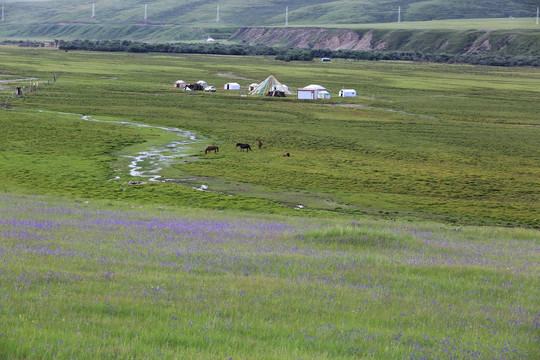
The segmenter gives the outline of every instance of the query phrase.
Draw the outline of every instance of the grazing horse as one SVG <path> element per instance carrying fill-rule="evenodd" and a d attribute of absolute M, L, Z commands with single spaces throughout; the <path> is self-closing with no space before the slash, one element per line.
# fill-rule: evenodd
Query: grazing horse
<path fill-rule="evenodd" d="M 249 144 L 239 143 L 238 144 L 237 142 L 236 147 L 240 147 L 241 149 L 242 152 L 244 148 L 245 150 L 246 148 L 246 151 L 252 150 Z"/>
<path fill-rule="evenodd" d="M 208 146 L 205 150 L 205 154 L 206 154 L 211 151 L 215 151 L 213 152 L 215 153 L 219 152 L 219 148 L 217 146 L 211 145 L 212 146 Z"/>

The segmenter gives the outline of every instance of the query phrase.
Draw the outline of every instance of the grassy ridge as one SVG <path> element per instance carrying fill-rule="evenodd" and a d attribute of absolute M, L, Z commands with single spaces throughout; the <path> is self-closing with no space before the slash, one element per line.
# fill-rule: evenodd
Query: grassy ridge
<path fill-rule="evenodd" d="M 236 0 L 220 3 L 220 24 L 227 26 L 280 26 L 285 24 L 285 7 L 289 6 L 289 23 L 299 25 L 383 23 L 397 22 L 398 6 L 401 6 L 401 20 L 406 21 L 419 21 L 449 19 L 502 18 L 534 17 L 537 4 L 534 0 L 494 0 L 487 3 L 482 0 L 459 1 L 429 0 L 410 0 L 405 2 L 397 0 L 343 0 L 337 1 L 325 0 L 295 1 L 289 4 L 278 1 L 271 2 L 260 0 Z M 99 24 L 131 24 L 143 22 L 145 1 L 139 0 L 113 1 L 95 1 L 95 18 L 91 18 L 92 12 L 92 3 L 80 0 L 58 0 L 38 2 L 8 2 L 5 7 L 6 13 L 5 21 L 9 24 L 34 24 L 70 22 L 83 22 Z M 148 22 L 158 24 L 179 24 L 191 26 L 211 26 L 216 24 L 216 3 L 190 0 L 158 0 L 148 4 L 147 12 Z"/>
<path fill-rule="evenodd" d="M 347 213 L 381 213 L 386 216 L 428 216 L 454 221 L 485 222 L 538 226 L 538 122 L 536 110 L 538 71 L 533 69 L 511 69 L 425 64 L 348 62 L 285 64 L 267 58 L 83 53 L 2 48 L 2 72 L 50 77 L 51 72 L 62 71 L 60 81 L 14 103 L 15 109 L 0 112 L 0 119 L 6 127 L 3 137 L 22 132 L 14 119 L 26 119 L 40 131 L 27 134 L 38 141 L 62 131 L 73 135 L 72 126 L 83 129 L 76 142 L 55 141 L 55 147 L 68 158 L 51 159 L 47 166 L 62 182 L 43 181 L 20 172 L 10 159 L 26 159 L 28 171 L 39 165 L 39 154 L 22 142 L 3 147 L 0 163 L 3 188 L 9 191 L 64 193 L 80 196 L 222 208 L 228 207 L 287 213 L 296 211 L 277 202 L 308 205 L 308 209 L 324 209 Z M 65 112 L 189 129 L 219 145 L 222 151 L 214 157 L 199 152 L 190 158 L 198 160 L 173 164 L 163 170 L 164 177 L 176 179 L 195 177 L 194 185 L 208 184 L 216 193 L 195 191 L 175 184 L 156 183 L 145 186 L 125 186 L 127 169 L 119 167 L 122 180 L 113 181 L 115 142 L 121 138 L 127 146 L 156 135 L 129 132 L 113 124 L 97 138 L 90 134 L 97 125 L 90 125 L 74 116 L 60 121 L 77 125 L 48 128 L 35 126 L 54 116 L 35 113 L 38 109 Z M 227 74 L 244 77 L 243 85 L 264 79 L 271 72 L 293 89 L 315 82 L 324 85 L 335 95 L 342 86 L 356 88 L 360 96 L 352 99 L 312 103 L 286 99 L 260 99 L 219 92 L 192 94 L 171 90 L 171 83 L 179 78 L 189 81 L 203 79 L 217 86 L 231 80 L 217 74 Z M 255 143 L 260 138 L 264 144 L 263 150 L 247 154 L 233 148 L 236 141 Z M 88 143 L 97 146 L 95 157 L 73 150 L 75 146 Z M 80 176 L 95 178 L 78 182 L 71 168 L 81 169 Z M 292 158 L 282 158 L 283 152 L 291 152 Z"/>

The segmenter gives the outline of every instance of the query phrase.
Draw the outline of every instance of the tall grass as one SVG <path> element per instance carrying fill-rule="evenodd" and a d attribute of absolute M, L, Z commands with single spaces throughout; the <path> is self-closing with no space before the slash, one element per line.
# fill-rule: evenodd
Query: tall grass
<path fill-rule="evenodd" d="M 129 208 L 129 204 L 86 203 L 25 196 L 2 195 L 0 199 L 0 298 L 0 350 L 4 359 L 76 358 L 81 359 L 125 358 L 324 359 L 368 358 L 378 359 L 457 358 L 533 359 L 538 357 L 538 317 L 539 234 L 536 230 L 462 227 L 360 219 L 352 221 L 279 217 L 170 208 L 142 207 Z"/>

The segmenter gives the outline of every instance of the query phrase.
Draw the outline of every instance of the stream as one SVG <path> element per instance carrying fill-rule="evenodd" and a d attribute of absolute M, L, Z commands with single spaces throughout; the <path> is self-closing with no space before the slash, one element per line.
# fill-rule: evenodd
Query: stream
<path fill-rule="evenodd" d="M 166 127 L 142 124 L 126 121 L 120 121 L 100 120 L 88 115 L 40 110 L 38 112 L 47 113 L 51 113 L 74 116 L 86 121 L 90 121 L 117 124 L 128 126 L 134 126 L 144 128 L 152 128 L 174 133 L 179 139 L 169 143 L 151 147 L 146 150 L 133 155 L 120 155 L 131 159 L 128 167 L 130 175 L 134 177 L 141 177 L 146 178 L 150 181 L 164 181 L 160 173 L 166 165 L 167 167 L 179 159 L 189 156 L 190 151 L 194 145 L 202 143 L 203 139 L 199 138 L 192 132 L 172 127 Z M 121 179 L 117 175 L 113 180 Z"/>

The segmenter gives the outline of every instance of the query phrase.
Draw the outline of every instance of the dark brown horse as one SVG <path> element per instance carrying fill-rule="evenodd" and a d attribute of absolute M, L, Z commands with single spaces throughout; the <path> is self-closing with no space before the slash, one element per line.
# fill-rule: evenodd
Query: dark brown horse
<path fill-rule="evenodd" d="M 240 147 L 240 148 L 242 152 L 245 148 L 246 150 L 247 151 L 252 150 L 249 144 L 239 143 L 238 144 L 237 142 L 236 147 Z"/>
<path fill-rule="evenodd" d="M 215 151 L 213 152 L 215 153 L 219 152 L 219 148 L 217 146 L 211 145 L 212 146 L 208 146 L 205 150 L 205 154 L 206 154 L 211 151 Z"/>

